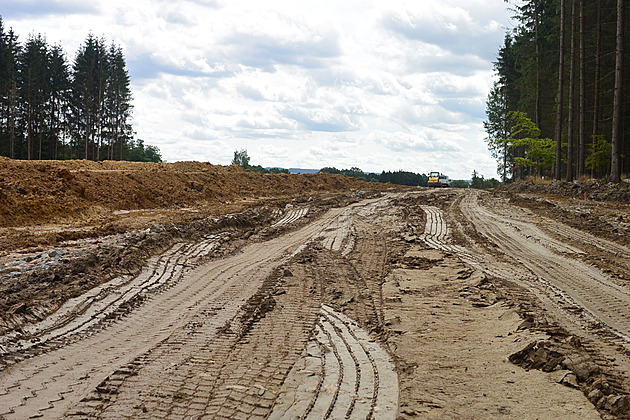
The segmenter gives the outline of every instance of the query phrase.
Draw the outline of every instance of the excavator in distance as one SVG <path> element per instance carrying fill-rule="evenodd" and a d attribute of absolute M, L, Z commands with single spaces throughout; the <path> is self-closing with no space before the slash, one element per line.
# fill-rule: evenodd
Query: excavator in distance
<path fill-rule="evenodd" d="M 442 174 L 439 172 L 430 172 L 428 180 L 428 186 L 431 187 L 450 187 L 450 180 L 447 175 Z"/>

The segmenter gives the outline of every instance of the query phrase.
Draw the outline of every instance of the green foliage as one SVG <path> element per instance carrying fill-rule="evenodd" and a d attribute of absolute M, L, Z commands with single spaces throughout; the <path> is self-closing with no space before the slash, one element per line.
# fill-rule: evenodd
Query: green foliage
<path fill-rule="evenodd" d="M 244 168 L 253 172 L 266 174 L 265 173 L 281 174 L 279 173 L 289 174 L 289 169 L 274 168 L 266 169 L 259 165 L 250 165 L 250 158 L 248 154 L 246 148 L 241 150 L 235 150 L 233 159 L 231 164 L 240 166 Z"/>
<path fill-rule="evenodd" d="M 501 182 L 493 178 L 485 180 L 484 177 L 479 175 L 476 170 L 474 170 L 471 179 L 470 188 L 481 189 L 488 189 L 497 187 Z"/>
<path fill-rule="evenodd" d="M 131 140 L 126 146 L 128 159 L 126 160 L 137 162 L 162 162 L 162 157 L 159 150 L 156 146 L 145 146 L 143 140 L 139 139 L 136 141 Z"/>
<path fill-rule="evenodd" d="M 506 181 L 507 177 L 511 175 L 514 164 L 514 158 L 515 150 L 509 148 L 502 140 L 511 136 L 512 124 L 508 114 L 510 110 L 517 109 L 522 96 L 522 92 L 517 83 L 522 77 L 518 63 L 518 52 L 515 45 L 515 39 L 510 34 L 506 34 L 503 45 L 499 50 L 497 60 L 493 65 L 498 78 L 488 96 L 486 103 L 486 111 L 487 119 L 484 123 L 484 127 L 488 135 L 485 140 L 491 155 L 497 160 L 497 173 L 501 174 L 502 181 Z"/>
<path fill-rule="evenodd" d="M 342 169 L 340 170 L 334 167 L 324 167 L 318 172 L 324 173 L 339 174 L 347 176 L 352 177 L 359 180 L 369 182 L 377 182 L 378 175 L 374 174 L 369 174 L 364 172 L 359 167 L 353 167 L 349 169 Z"/>
<path fill-rule="evenodd" d="M 540 130 L 532 120 L 528 117 L 526 113 L 518 111 L 510 111 L 507 116 L 512 120 L 513 124 L 512 136 L 516 138 L 520 138 L 529 137 L 536 138 L 540 137 Z"/>
<path fill-rule="evenodd" d="M 594 136 L 593 141 L 589 146 L 589 151 L 590 155 L 587 157 L 585 162 L 586 168 L 601 173 L 607 173 L 610 166 L 610 164 L 612 149 L 611 143 L 607 141 L 603 135 L 597 135 L 599 136 Z"/>
<path fill-rule="evenodd" d="M 511 172 L 514 160 L 512 151 L 502 140 L 508 138 L 511 132 L 511 122 L 508 117 L 507 100 L 504 90 L 496 81 L 489 95 L 486 104 L 486 110 L 487 120 L 483 122 L 487 135 L 485 141 L 492 156 L 497 162 L 497 173 L 501 174 L 504 181 Z"/>
<path fill-rule="evenodd" d="M 399 185 L 416 186 L 427 186 L 428 180 L 428 176 L 424 174 L 418 174 L 411 172 L 401 170 L 393 172 L 387 171 L 383 171 L 380 175 L 375 173 L 366 173 L 356 166 L 349 169 L 344 169 L 340 170 L 333 167 L 325 167 L 320 170 L 321 173 L 343 174 L 362 181 L 369 182 L 391 183 Z"/>
<path fill-rule="evenodd" d="M 290 173 L 288 169 L 274 167 L 269 169 L 268 168 L 268 173 L 277 174 L 288 174 Z"/>
<path fill-rule="evenodd" d="M 253 165 L 246 168 L 253 172 L 266 174 L 268 173 L 279 174 L 281 173 L 288 174 L 290 173 L 288 169 L 277 168 L 273 168 L 267 169 L 263 167 L 260 165 Z"/>
<path fill-rule="evenodd" d="M 513 111 L 508 114 L 513 123 L 513 137 L 502 140 L 512 148 L 522 148 L 524 151 L 524 156 L 515 158 L 515 162 L 519 166 L 534 168 L 539 172 L 544 168 L 550 168 L 553 164 L 555 156 L 555 142 L 549 138 L 540 138 L 541 131 L 536 125 L 524 112 L 517 111 Z"/>
<path fill-rule="evenodd" d="M 359 180 L 369 182 L 378 182 L 378 174 L 366 173 L 358 167 L 353 167 L 349 169 L 342 169 L 340 170 L 334 167 L 324 167 L 318 172 L 325 173 L 339 174 L 347 176 L 352 177 Z"/>
<path fill-rule="evenodd" d="M 249 157 L 246 149 L 241 149 L 243 150 L 235 150 L 234 152 L 234 156 L 232 160 L 231 164 L 240 166 L 245 169 L 250 169 L 250 157 Z"/>
<path fill-rule="evenodd" d="M 630 153 L 630 115 L 627 111 L 627 100 L 619 107 L 615 106 L 615 83 L 619 80 L 620 91 L 630 92 L 630 76 L 616 76 L 618 51 L 627 46 L 628 37 L 616 37 L 618 19 L 627 30 L 630 13 L 630 2 L 613 0 L 571 2 L 555 0 L 523 0 L 515 2 L 505 0 L 512 12 L 515 25 L 508 29 L 504 42 L 498 46 L 497 58 L 494 64 L 496 83 L 487 99 L 486 108 L 488 119 L 485 125 L 488 148 L 497 161 L 499 172 L 511 173 L 513 178 L 525 177 L 537 172 L 541 175 L 551 174 L 550 168 L 555 169 L 554 176 L 565 173 L 571 178 L 589 167 L 600 175 L 605 175 L 604 149 L 588 149 L 589 135 L 600 136 L 604 133 L 613 144 L 612 137 L 615 110 L 621 110 L 619 134 L 619 147 L 613 147 L 610 159 L 621 164 L 621 172 L 630 173 L 630 159 L 617 159 Z M 524 111 L 541 131 L 538 135 L 516 135 L 510 131 L 508 111 Z M 551 166 L 548 157 L 548 138 L 553 138 L 558 148 L 558 155 Z M 536 140 L 519 142 L 508 148 L 498 140 L 511 138 Z M 626 57 L 619 60 L 620 67 L 626 69 L 630 60 Z M 506 128 L 507 132 L 501 136 L 496 134 Z M 570 161 L 576 168 L 565 167 Z M 558 68 L 562 57 L 563 69 Z M 592 153 L 598 154 L 589 159 Z"/>
<path fill-rule="evenodd" d="M 479 189 L 483 188 L 483 183 L 484 181 L 483 176 L 480 177 L 476 170 L 474 170 L 471 177 L 471 182 L 470 187 L 472 188 Z"/>
<path fill-rule="evenodd" d="M 19 44 L 12 30 L 6 31 L 0 16 L 0 155 L 18 159 L 74 159 L 109 160 L 130 158 L 145 161 L 155 161 L 160 158 L 158 148 L 143 145 L 141 149 L 133 140 L 133 131 L 129 122 L 132 112 L 130 81 L 122 49 L 114 44 L 107 48 L 103 39 L 99 39 L 90 34 L 79 49 L 73 62 L 70 66 L 60 45 L 50 46 L 42 35 L 30 35 L 23 45 Z"/>
<path fill-rule="evenodd" d="M 10 30 L 6 31 L 0 15 L 0 155 L 14 158 L 18 157 L 20 144 L 19 134 L 16 129 L 18 118 L 17 81 L 18 67 L 18 57 L 21 48 L 17 40 L 17 36 Z"/>
<path fill-rule="evenodd" d="M 450 187 L 455 188 L 470 188 L 470 183 L 464 180 L 454 180 L 450 182 Z"/>
<path fill-rule="evenodd" d="M 388 182 L 399 185 L 416 186 L 428 186 L 428 176 L 424 174 L 419 174 L 400 170 L 395 172 L 382 172 L 378 181 L 384 183 Z"/>

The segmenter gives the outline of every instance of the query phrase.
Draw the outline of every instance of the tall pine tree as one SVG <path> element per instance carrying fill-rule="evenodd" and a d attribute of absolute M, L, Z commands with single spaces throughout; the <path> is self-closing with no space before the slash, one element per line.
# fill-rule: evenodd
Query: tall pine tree
<path fill-rule="evenodd" d="M 12 30 L 6 30 L 1 16 L 0 17 L 0 155 L 16 158 L 19 152 L 19 134 L 17 125 L 19 113 L 18 106 L 17 80 L 18 64 L 18 58 L 20 51 L 20 47 L 17 40 L 17 37 Z"/>
<path fill-rule="evenodd" d="M 585 175 L 586 161 L 602 162 L 602 156 L 610 152 L 608 173 L 601 164 L 589 165 L 592 176 L 605 176 L 615 181 L 630 172 L 630 102 L 624 92 L 630 92 L 630 78 L 624 77 L 624 69 L 630 67 L 630 59 L 624 54 L 624 47 L 628 45 L 628 20 L 624 18 L 630 10 L 630 2 L 615 0 L 596 0 L 592 2 L 580 0 L 524 0 L 514 9 L 520 25 L 509 33 L 513 39 L 511 53 L 515 67 L 514 77 L 505 78 L 502 73 L 506 71 L 503 66 L 494 64 L 501 92 L 517 92 L 507 96 L 507 111 L 523 112 L 535 121 L 541 130 L 543 138 L 554 137 L 556 153 L 553 175 L 557 180 L 565 173 L 567 181 Z M 495 86 L 488 99 L 487 110 L 496 110 L 497 91 Z M 533 172 L 529 169 L 515 171 L 514 177 L 518 178 Z M 505 50 L 505 44 L 499 50 L 497 64 L 502 62 Z M 488 143 L 497 160 L 502 158 L 496 154 L 496 144 Z M 489 139 L 493 136 L 494 125 L 487 124 Z M 514 149 L 514 157 L 521 157 L 523 151 Z M 518 98 L 515 104 L 510 98 Z M 612 144 L 611 148 L 603 146 Z"/>

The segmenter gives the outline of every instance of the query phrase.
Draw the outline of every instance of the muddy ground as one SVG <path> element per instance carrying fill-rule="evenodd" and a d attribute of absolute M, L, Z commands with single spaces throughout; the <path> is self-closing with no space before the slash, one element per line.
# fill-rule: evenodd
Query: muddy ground
<path fill-rule="evenodd" d="M 72 162 L 29 163 L 1 160 L 0 197 L 3 201 L 0 258 L 0 418 L 379 418 L 628 418 L 630 379 L 630 205 L 519 191 L 486 192 L 376 186 L 337 176 L 267 176 L 199 163 L 139 164 Z"/>

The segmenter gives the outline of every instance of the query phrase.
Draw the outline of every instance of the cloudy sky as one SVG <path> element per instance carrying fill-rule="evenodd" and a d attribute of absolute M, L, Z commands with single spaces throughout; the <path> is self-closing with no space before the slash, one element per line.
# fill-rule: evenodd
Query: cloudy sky
<path fill-rule="evenodd" d="M 492 61 L 511 23 L 505 0 L 286 0 L 3 0 L 0 9 L 6 27 L 12 27 L 23 43 L 29 34 L 42 33 L 50 44 L 61 43 L 70 61 L 89 33 L 123 46 L 132 83 L 134 111 L 133 124 L 137 137 L 159 147 L 165 161 L 196 160 L 229 165 L 235 149 L 247 149 L 253 165 L 310 168 L 356 166 L 371 172 L 400 169 L 424 173 L 437 169 L 455 179 L 469 179 L 474 168 L 486 177 L 496 177 L 496 165 L 484 145 L 485 100 L 493 81 Z"/>

